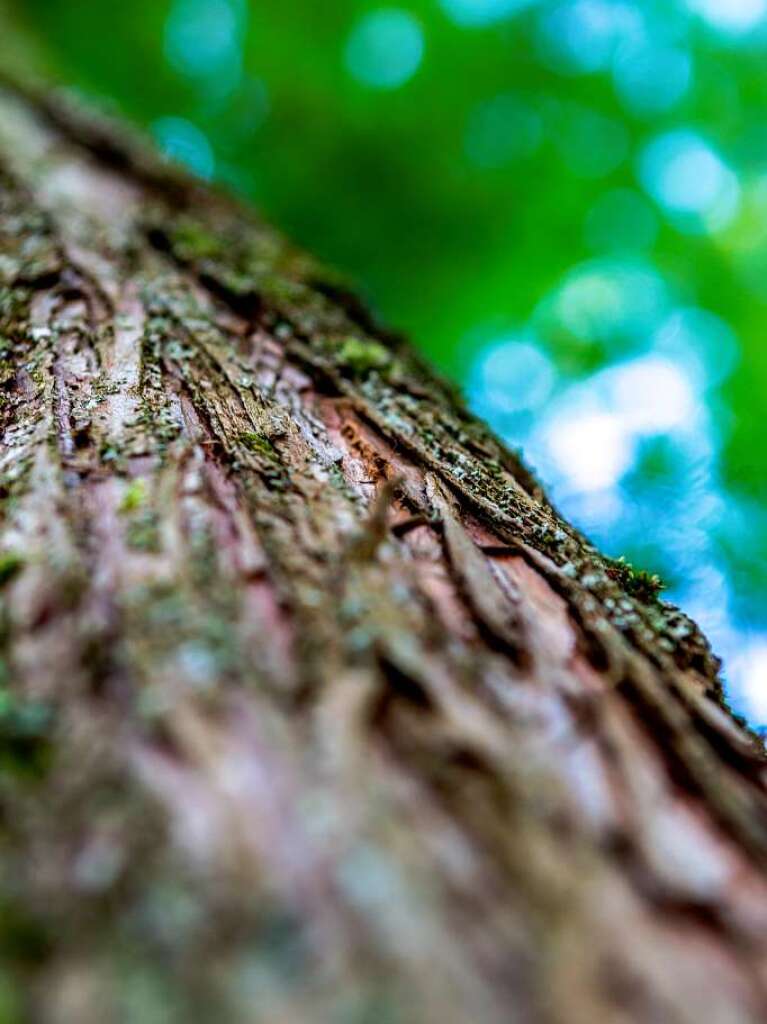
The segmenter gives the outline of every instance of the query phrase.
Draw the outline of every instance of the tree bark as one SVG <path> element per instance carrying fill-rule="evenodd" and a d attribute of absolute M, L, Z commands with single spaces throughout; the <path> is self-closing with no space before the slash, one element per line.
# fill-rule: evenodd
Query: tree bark
<path fill-rule="evenodd" d="M 759 1022 L 767 1019 L 767 812 L 764 751 L 724 706 L 715 658 L 692 622 L 658 598 L 654 581 L 602 556 L 555 512 L 528 471 L 399 338 L 382 331 L 339 283 L 232 200 L 169 168 L 117 128 L 64 101 L 0 88 L 0 670 L 0 1019 L 86 1024 L 106 1022 L 584 1022 Z"/>

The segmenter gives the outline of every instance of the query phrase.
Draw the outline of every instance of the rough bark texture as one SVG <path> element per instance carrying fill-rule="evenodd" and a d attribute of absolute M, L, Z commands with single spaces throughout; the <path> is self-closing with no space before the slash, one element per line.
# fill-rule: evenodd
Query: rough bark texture
<path fill-rule="evenodd" d="M 241 207 L 168 169 L 90 114 L 0 88 L 0 599 L 0 1021 L 73 1022 L 514 1022 L 721 1024 L 767 1020 L 767 825 L 764 752 L 723 707 L 715 660 L 692 622 L 656 598 L 653 581 L 601 556 L 553 511 L 531 476 L 399 339 L 381 332 L 340 286 Z"/>

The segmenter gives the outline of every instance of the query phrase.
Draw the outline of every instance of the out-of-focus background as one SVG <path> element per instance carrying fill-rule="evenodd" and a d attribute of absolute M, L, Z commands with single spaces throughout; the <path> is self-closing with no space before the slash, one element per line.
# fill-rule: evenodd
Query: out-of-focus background
<path fill-rule="evenodd" d="M 15 8 L 39 37 L 63 80 L 112 103 L 149 129 L 165 152 L 246 195 L 293 238 L 352 275 L 385 320 L 408 331 L 437 364 L 463 386 L 471 404 L 512 445 L 521 447 L 563 512 L 608 552 L 662 575 L 670 597 L 700 622 L 725 660 L 732 704 L 758 726 L 767 723 L 767 135 L 767 0 L 122 0 L 16 0 Z"/>

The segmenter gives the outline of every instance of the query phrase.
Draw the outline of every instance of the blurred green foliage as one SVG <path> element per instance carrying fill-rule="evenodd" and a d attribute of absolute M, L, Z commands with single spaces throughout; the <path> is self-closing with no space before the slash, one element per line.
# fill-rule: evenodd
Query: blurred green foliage
<path fill-rule="evenodd" d="M 767 0 L 355 0 L 263 2 L 256 0 L 17 0 L 17 8 L 45 43 L 64 80 L 115 105 L 151 130 L 168 153 L 248 196 L 296 240 L 355 277 L 385 319 L 408 330 L 432 359 L 464 386 L 476 409 L 512 444 L 522 444 L 564 510 L 609 550 L 662 573 L 675 597 L 701 619 L 728 658 L 734 701 L 756 721 L 767 721 L 767 449 L 762 398 L 767 389 L 767 94 Z"/>

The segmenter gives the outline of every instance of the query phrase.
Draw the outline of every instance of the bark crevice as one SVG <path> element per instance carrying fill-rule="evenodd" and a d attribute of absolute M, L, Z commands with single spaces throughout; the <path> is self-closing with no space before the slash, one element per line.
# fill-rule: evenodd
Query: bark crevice
<path fill-rule="evenodd" d="M 62 103 L 0 88 L 0 906 L 11 908 L 0 926 L 4 970 L 24 987 L 19 1009 L 42 1021 L 171 1020 L 638 1022 L 762 1021 L 767 1011 L 767 810 L 764 751 L 726 711 L 715 657 L 695 626 L 624 566 L 604 558 L 554 510 L 531 475 L 397 336 L 379 328 L 343 286 L 230 199 L 165 167 L 109 124 Z M 144 993 L 141 1012 L 124 1009 L 136 986 Z"/>

